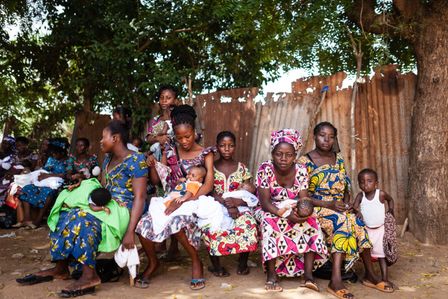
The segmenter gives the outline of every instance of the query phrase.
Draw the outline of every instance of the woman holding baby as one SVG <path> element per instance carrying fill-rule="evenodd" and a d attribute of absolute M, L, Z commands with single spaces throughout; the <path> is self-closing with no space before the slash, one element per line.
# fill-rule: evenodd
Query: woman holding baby
<path fill-rule="evenodd" d="M 252 208 L 257 205 L 258 199 L 251 193 L 255 193 L 255 187 L 251 182 L 252 175 L 244 164 L 233 159 L 236 145 L 236 138 L 234 134 L 228 131 L 222 131 L 217 136 L 217 149 L 219 153 L 219 159 L 214 162 L 214 186 L 213 197 L 222 205 L 224 213 L 224 219 L 219 230 L 202 229 L 203 239 L 209 252 L 210 259 L 213 265 L 207 269 L 218 277 L 226 277 L 230 275 L 228 271 L 220 264 L 220 256 L 239 254 L 237 273 L 239 275 L 245 275 L 249 274 L 248 261 L 249 253 L 257 249 L 257 228 L 256 221 L 253 216 Z"/>
<path fill-rule="evenodd" d="M 262 235 L 262 260 L 266 266 L 267 278 L 265 286 L 266 291 L 283 291 L 278 282 L 278 276 L 294 277 L 304 275 L 305 282 L 303 286 L 318 291 L 319 289 L 312 276 L 312 271 L 326 262 L 328 254 L 321 229 L 316 219 L 312 214 L 312 203 L 307 199 L 308 177 L 307 170 L 304 165 L 296 163 L 297 153 L 302 144 L 302 139 L 298 131 L 291 129 L 278 130 L 271 133 L 271 153 L 272 159 L 261 164 L 258 170 L 256 182 L 261 208 L 256 211 L 256 217 L 259 222 Z"/>

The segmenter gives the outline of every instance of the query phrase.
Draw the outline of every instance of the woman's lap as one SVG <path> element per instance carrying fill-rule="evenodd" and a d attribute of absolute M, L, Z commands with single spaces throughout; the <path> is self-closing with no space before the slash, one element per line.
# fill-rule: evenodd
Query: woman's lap
<path fill-rule="evenodd" d="M 140 235 L 144 238 L 150 240 L 154 242 L 162 242 L 167 239 L 171 236 L 183 230 L 188 238 L 189 242 L 194 248 L 199 249 L 201 240 L 201 236 L 200 231 L 196 224 L 196 220 L 194 216 L 176 216 L 171 219 L 169 223 L 161 233 L 155 234 L 153 227 L 153 220 L 150 213 L 145 213 L 147 214 L 143 215 L 136 227 L 136 233 Z"/>
<path fill-rule="evenodd" d="M 210 255 L 215 256 L 223 256 L 247 252 L 251 252 L 257 250 L 258 238 L 258 234 L 256 220 L 250 213 L 246 213 L 235 219 L 235 228 L 229 230 L 212 232 L 208 230 L 203 230 L 202 237 Z"/>
<path fill-rule="evenodd" d="M 323 235 L 318 223 L 315 218 L 309 218 L 307 222 L 294 224 L 284 218 L 259 210 L 257 217 L 261 222 L 260 226 L 262 235 L 262 259 L 265 261 L 276 259 L 276 271 L 279 276 L 299 276 L 303 274 L 304 270 L 304 254 L 308 252 L 315 252 L 314 268 L 316 269 L 325 263 L 328 258 L 327 248 L 325 244 Z"/>
<path fill-rule="evenodd" d="M 50 252 L 53 261 L 63 260 L 71 258 L 74 258 L 76 262 L 94 268 L 96 263 L 96 258 L 98 247 L 102 237 L 101 221 L 92 215 L 78 209 L 73 209 L 67 212 L 61 212 L 57 226 L 54 232 L 50 232 Z"/>
<path fill-rule="evenodd" d="M 26 202 L 35 207 L 39 208 L 43 208 L 45 204 L 47 198 L 52 195 L 57 191 L 47 187 L 38 187 L 34 185 L 26 185 L 22 190 L 20 195 L 19 198 L 20 200 Z"/>

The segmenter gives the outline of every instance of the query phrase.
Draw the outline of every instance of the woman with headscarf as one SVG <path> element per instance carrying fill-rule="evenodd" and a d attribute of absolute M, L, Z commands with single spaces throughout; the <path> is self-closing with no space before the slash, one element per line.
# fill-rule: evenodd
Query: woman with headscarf
<path fill-rule="evenodd" d="M 295 211 L 286 215 L 279 212 L 282 202 L 289 200 L 299 201 L 307 199 L 308 177 L 306 169 L 303 165 L 295 162 L 298 151 L 302 144 L 302 140 L 299 132 L 293 129 L 284 129 L 271 133 L 271 153 L 272 159 L 262 163 L 257 171 L 257 187 L 261 208 L 256 213 L 256 218 L 260 223 L 262 235 L 262 260 L 265 264 L 267 273 L 265 288 L 269 291 L 282 291 L 282 287 L 278 283 L 278 276 L 295 277 L 304 274 L 305 282 L 305 287 L 318 291 L 318 287 L 313 278 L 312 271 L 327 261 L 327 250 L 319 224 L 315 217 L 299 218 Z"/>
<path fill-rule="evenodd" d="M 337 130 L 330 122 L 321 122 L 314 129 L 314 139 L 316 148 L 300 158 L 299 163 L 305 165 L 310 179 L 308 190 L 312 199 L 319 222 L 327 238 L 327 243 L 331 244 L 332 266 L 332 274 L 330 283 L 327 290 L 336 297 L 350 299 L 355 297 L 344 286 L 341 276 L 341 267 L 345 258 L 345 270 L 350 269 L 361 253 L 365 268 L 365 277 L 362 283 L 372 285 L 379 289 L 379 279 L 374 275 L 370 254 L 371 245 L 363 222 L 350 213 L 351 182 L 345 168 L 344 161 L 340 153 L 337 138 Z M 387 291 L 388 287 L 384 286 L 383 291 Z"/>

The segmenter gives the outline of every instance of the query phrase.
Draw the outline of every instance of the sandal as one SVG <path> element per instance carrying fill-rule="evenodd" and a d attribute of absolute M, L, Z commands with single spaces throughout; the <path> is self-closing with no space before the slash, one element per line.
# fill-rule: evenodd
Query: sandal
<path fill-rule="evenodd" d="M 318 286 L 314 280 L 307 279 L 302 285 L 301 283 L 301 287 L 305 287 L 309 289 L 313 290 L 317 292 L 321 291 L 320 290 Z"/>
<path fill-rule="evenodd" d="M 381 292 L 390 293 L 394 292 L 394 287 L 390 285 L 389 286 L 387 282 L 382 281 L 376 284 L 373 283 L 367 280 L 362 280 L 362 284 L 365 286 L 381 291 Z"/>
<path fill-rule="evenodd" d="M 195 290 L 199 290 L 205 288 L 205 280 L 204 278 L 200 278 L 198 279 L 191 279 L 190 288 L 190 289 Z"/>
<path fill-rule="evenodd" d="M 16 282 L 22 285 L 32 285 L 40 283 L 52 281 L 54 278 L 54 277 L 50 275 L 46 276 L 38 276 L 34 274 L 29 274 L 21 278 L 16 279 Z"/>
<path fill-rule="evenodd" d="M 283 290 L 283 288 L 279 285 L 278 281 L 266 281 L 265 285 L 265 289 L 266 291 L 275 292 L 282 292 Z"/>
<path fill-rule="evenodd" d="M 89 294 L 93 294 L 95 291 L 95 286 L 91 287 L 89 287 L 84 289 L 74 290 L 63 290 L 57 295 L 61 298 L 70 298 L 77 297 Z"/>
<path fill-rule="evenodd" d="M 146 278 L 140 277 L 142 278 L 137 278 L 135 281 L 134 287 L 142 289 L 145 289 L 149 287 L 149 280 L 150 279 Z"/>
<path fill-rule="evenodd" d="M 340 299 L 353 299 L 355 298 L 354 295 L 349 292 L 348 289 L 341 289 L 336 291 L 329 287 L 327 287 L 327 292 L 336 297 Z"/>
<path fill-rule="evenodd" d="M 213 266 L 209 266 L 208 269 L 208 271 L 212 273 L 214 276 L 219 277 L 226 277 L 230 276 L 230 273 L 223 267 L 222 267 L 219 269 L 214 268 Z"/>
<path fill-rule="evenodd" d="M 247 267 L 243 269 L 238 269 L 237 272 L 238 275 L 247 275 L 251 272 L 250 271 L 249 267 Z"/>
<path fill-rule="evenodd" d="M 14 228 L 18 228 L 24 227 L 28 226 L 24 223 L 22 222 L 18 222 L 10 227 Z"/>

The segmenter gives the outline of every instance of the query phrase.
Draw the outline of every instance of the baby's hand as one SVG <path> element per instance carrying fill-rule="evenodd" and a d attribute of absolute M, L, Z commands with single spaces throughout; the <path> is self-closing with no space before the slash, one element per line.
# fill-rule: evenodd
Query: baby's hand
<path fill-rule="evenodd" d="M 106 214 L 110 215 L 111 212 L 109 208 L 108 207 L 104 207 L 104 209 L 103 209 L 106 213 Z"/>
<path fill-rule="evenodd" d="M 175 201 L 177 203 L 181 203 L 185 202 L 185 198 L 183 197 L 178 197 L 180 198 L 176 198 Z"/>
<path fill-rule="evenodd" d="M 150 167 L 154 167 L 156 163 L 156 160 L 154 156 L 153 155 L 149 155 L 146 160 L 147 165 Z"/>

